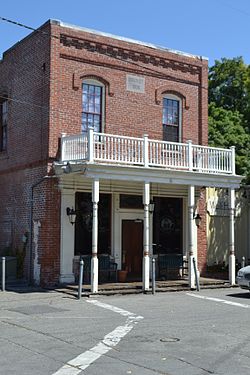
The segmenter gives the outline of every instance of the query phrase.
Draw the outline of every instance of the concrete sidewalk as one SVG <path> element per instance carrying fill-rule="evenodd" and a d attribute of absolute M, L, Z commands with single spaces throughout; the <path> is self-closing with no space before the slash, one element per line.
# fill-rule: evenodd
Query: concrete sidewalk
<path fill-rule="evenodd" d="M 132 282 L 120 283 L 107 283 L 99 284 L 98 289 L 98 293 L 96 294 L 91 293 L 91 285 L 83 285 L 82 292 L 82 297 L 86 297 L 105 296 L 135 294 L 143 294 L 142 282 Z M 19 283 L 6 284 L 6 292 L 23 293 L 42 293 L 57 292 L 67 294 L 68 296 L 77 297 L 78 291 L 78 284 L 61 285 L 61 286 L 50 288 L 44 288 L 29 286 L 24 283 L 17 284 Z M 181 279 L 177 280 L 156 281 L 156 293 L 170 292 L 185 291 L 190 290 L 188 283 L 188 279 Z M 200 289 L 229 288 L 231 287 L 228 280 L 208 278 L 200 277 Z M 6 293 L 0 293 L 0 301 Z M 151 289 L 147 293 L 151 294 Z"/>
<path fill-rule="evenodd" d="M 124 283 L 103 283 L 98 286 L 98 293 L 91 293 L 91 285 L 83 285 L 82 292 L 82 297 L 94 297 L 98 295 L 102 296 L 103 295 L 110 296 L 114 295 L 118 295 L 137 294 L 144 293 L 142 287 L 142 282 L 128 282 Z M 156 293 L 181 291 L 190 290 L 188 283 L 188 279 L 181 279 L 179 280 L 156 281 Z M 210 278 L 206 278 L 200 277 L 200 289 L 228 288 L 232 287 L 231 286 L 228 280 L 214 279 Z M 56 291 L 72 295 L 77 295 L 78 291 L 78 285 L 73 285 L 71 284 L 56 288 L 55 289 Z M 153 293 L 150 289 L 147 293 Z"/>

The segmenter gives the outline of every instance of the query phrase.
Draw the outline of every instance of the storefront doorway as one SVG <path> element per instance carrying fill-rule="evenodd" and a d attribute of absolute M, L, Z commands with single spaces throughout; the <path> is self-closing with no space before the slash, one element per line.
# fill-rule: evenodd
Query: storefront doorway
<path fill-rule="evenodd" d="M 143 220 L 122 220 L 122 269 L 126 269 L 128 272 L 128 279 L 133 280 L 141 279 L 142 271 L 143 242 Z"/>

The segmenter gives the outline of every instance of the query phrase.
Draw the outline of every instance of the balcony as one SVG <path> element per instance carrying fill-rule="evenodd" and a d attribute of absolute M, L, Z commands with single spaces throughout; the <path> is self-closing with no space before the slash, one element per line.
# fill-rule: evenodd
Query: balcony
<path fill-rule="evenodd" d="M 150 139 L 145 135 L 141 138 L 129 137 L 95 132 L 90 128 L 87 134 L 83 134 L 68 136 L 62 136 L 61 143 L 61 162 L 85 162 L 99 164 L 105 163 L 111 165 L 124 165 L 132 167 L 153 168 L 188 171 L 193 172 L 226 175 L 235 175 L 235 148 L 226 149 L 194 145 L 190 140 L 186 143 L 180 143 L 168 142 Z"/>

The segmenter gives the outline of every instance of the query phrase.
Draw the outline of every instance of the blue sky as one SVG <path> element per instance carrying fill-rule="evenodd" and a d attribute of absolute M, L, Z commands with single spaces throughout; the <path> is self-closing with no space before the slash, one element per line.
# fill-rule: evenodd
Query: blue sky
<path fill-rule="evenodd" d="M 224 57 L 230 58 L 242 55 L 246 63 L 250 65 L 250 46 L 249 42 L 250 30 L 250 0 L 130 0 L 10 0 L 6 1 L 0 0 L 1 4 L 0 11 L 0 16 L 11 19 L 35 28 L 39 26 L 50 18 L 57 19 L 76 25 L 156 44 L 173 49 L 208 57 L 210 66 L 215 60 Z M 29 31 L 23 28 L 0 21 L 0 55 L 15 43 L 27 35 Z"/>

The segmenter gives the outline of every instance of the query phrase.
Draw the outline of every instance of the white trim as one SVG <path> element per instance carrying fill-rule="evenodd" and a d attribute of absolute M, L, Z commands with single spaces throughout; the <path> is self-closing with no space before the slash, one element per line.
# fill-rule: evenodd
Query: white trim
<path fill-rule="evenodd" d="M 120 165 L 115 167 L 108 164 L 101 164 L 75 163 L 75 165 L 78 170 L 74 174 L 83 174 L 89 178 L 93 178 L 97 177 L 101 179 L 140 182 L 149 181 L 155 183 L 183 185 L 207 186 L 212 187 L 239 188 L 242 177 L 233 175 L 216 175 L 204 173 L 184 171 L 152 168 L 128 167 Z M 86 168 L 83 170 L 79 171 L 81 165 Z M 63 173 L 61 169 L 62 165 L 58 165 L 59 170 Z M 72 168 L 74 168 L 74 163 L 72 163 Z M 56 166 L 56 175 L 58 171 Z"/>
<path fill-rule="evenodd" d="M 162 98 L 178 101 L 179 103 L 179 122 L 178 126 L 179 130 L 178 142 L 181 142 L 182 140 L 182 113 L 183 101 L 181 97 L 176 95 L 172 94 L 166 92 L 164 95 L 164 92 Z M 163 113 L 163 100 L 162 102 L 162 115 Z M 162 125 L 163 127 L 163 124 Z"/>
<path fill-rule="evenodd" d="M 204 295 L 199 295 L 191 293 L 186 293 L 186 295 L 193 297 L 202 299 L 212 301 L 218 303 L 222 303 L 233 306 L 245 308 L 249 309 L 250 307 L 250 305 L 226 300 L 218 298 L 203 296 Z"/>
<path fill-rule="evenodd" d="M 185 52 L 180 51 L 157 45 L 152 43 L 144 42 L 129 38 L 123 37 L 108 33 L 95 30 L 74 25 L 63 22 L 62 21 L 53 19 L 53 20 L 49 21 L 52 23 L 57 24 L 62 27 L 69 28 L 75 30 L 83 31 L 89 33 L 119 40 L 127 42 L 144 46 L 159 50 L 165 51 L 167 52 L 200 60 L 204 60 L 208 61 L 208 58 L 204 56 L 200 55 L 196 55 Z"/>
<path fill-rule="evenodd" d="M 66 207 L 75 208 L 75 192 L 72 190 L 62 190 L 61 195 L 61 215 L 60 226 L 61 224 L 60 233 L 60 270 L 59 283 L 71 283 L 75 281 L 73 270 L 74 248 L 74 242 L 75 236 L 74 225 L 71 224 L 66 213 Z"/>
<path fill-rule="evenodd" d="M 115 244 L 118 246 L 116 247 L 118 255 L 119 254 L 117 259 L 116 257 L 116 261 L 118 264 L 118 269 L 121 269 L 122 265 L 122 220 L 134 220 L 138 219 L 143 221 L 141 222 L 144 222 L 144 210 L 134 210 L 130 209 L 132 210 L 126 210 L 125 212 L 122 210 L 119 211 L 118 220 L 118 227 L 117 238 L 119 239 L 119 243 Z M 142 245 L 141 254 L 143 259 L 143 243 Z"/>
<path fill-rule="evenodd" d="M 104 133 L 105 125 L 105 112 L 106 104 L 105 106 L 106 92 L 106 87 L 101 81 L 97 79 L 87 78 L 83 78 L 82 83 L 82 88 L 84 83 L 91 85 L 93 85 L 98 86 L 102 88 L 102 94 L 101 99 L 102 103 L 101 108 L 101 128 L 99 132 Z M 83 111 L 83 99 L 82 101 L 82 113 Z M 82 93 L 83 95 L 83 91 L 82 89 Z"/>
<path fill-rule="evenodd" d="M 187 197 L 184 197 L 182 198 L 183 202 L 183 208 L 182 206 L 183 212 L 182 218 L 183 222 L 183 228 L 182 232 L 183 238 L 183 245 L 182 243 L 183 249 L 183 257 L 186 257 L 186 260 L 188 260 L 188 218 L 187 211 L 188 207 L 187 202 Z"/>

